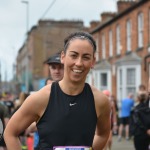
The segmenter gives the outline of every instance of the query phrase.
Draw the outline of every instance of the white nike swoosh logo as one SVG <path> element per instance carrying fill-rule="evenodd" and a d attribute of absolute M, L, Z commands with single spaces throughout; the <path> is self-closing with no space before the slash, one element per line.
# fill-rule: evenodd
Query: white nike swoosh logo
<path fill-rule="evenodd" d="M 76 103 L 71 103 L 68 105 L 72 106 L 78 104 Z"/>

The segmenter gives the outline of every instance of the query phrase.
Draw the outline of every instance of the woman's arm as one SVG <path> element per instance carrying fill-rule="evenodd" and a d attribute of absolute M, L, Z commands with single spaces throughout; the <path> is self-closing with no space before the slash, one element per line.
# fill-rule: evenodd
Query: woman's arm
<path fill-rule="evenodd" d="M 107 97 L 102 93 L 98 91 L 96 92 L 94 92 L 95 102 L 96 110 L 98 119 L 97 122 L 96 130 L 93 143 L 93 149 L 96 150 L 102 150 L 104 147 L 108 139 L 110 132 L 110 103 Z"/>
<path fill-rule="evenodd" d="M 4 137 L 6 145 L 8 150 L 21 150 L 21 144 L 19 138 L 18 138 L 21 132 L 25 131 L 31 123 L 36 122 L 38 121 L 44 112 L 47 104 L 48 103 L 49 95 L 50 91 L 48 94 L 46 88 L 43 89 L 29 96 L 28 97 L 22 105 L 14 114 L 9 121 L 5 129 L 4 133 Z"/>
<path fill-rule="evenodd" d="M 114 101 L 111 101 L 111 103 L 112 107 L 111 105 L 112 111 L 112 115 L 113 119 L 112 117 L 113 121 L 112 119 L 113 127 L 113 132 L 117 132 L 117 127 L 118 129 L 117 124 L 117 115 Z"/>

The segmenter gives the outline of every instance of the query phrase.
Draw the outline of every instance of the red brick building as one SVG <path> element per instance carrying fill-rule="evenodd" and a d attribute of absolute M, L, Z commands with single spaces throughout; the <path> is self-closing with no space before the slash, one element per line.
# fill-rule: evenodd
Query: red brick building
<path fill-rule="evenodd" d="M 150 45 L 150 0 L 138 0 L 134 1 L 130 0 L 121 0 L 117 2 L 117 13 L 106 12 L 101 14 L 101 20 L 98 24 L 94 22 L 91 22 L 91 27 L 90 32 L 96 40 L 97 44 L 97 50 L 96 57 L 97 61 L 95 67 L 91 71 L 88 77 L 87 81 L 96 86 L 101 90 L 107 89 L 111 91 L 117 97 L 118 101 L 127 96 L 130 91 L 136 95 L 139 85 L 143 84 L 147 87 L 148 83 L 148 79 L 150 74 L 150 63 L 149 59 Z"/>

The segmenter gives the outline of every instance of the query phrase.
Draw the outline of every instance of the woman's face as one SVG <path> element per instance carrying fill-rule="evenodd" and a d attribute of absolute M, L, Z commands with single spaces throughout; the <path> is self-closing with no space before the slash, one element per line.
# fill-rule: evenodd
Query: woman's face
<path fill-rule="evenodd" d="M 91 67 L 93 67 L 95 62 L 94 53 L 93 47 L 89 41 L 85 39 L 74 39 L 71 41 L 70 42 L 66 51 L 66 53 L 63 52 L 61 56 L 61 60 L 64 65 L 64 76 L 66 76 L 71 80 L 77 82 L 81 82 L 81 81 L 85 82 L 86 76 L 88 73 Z"/>

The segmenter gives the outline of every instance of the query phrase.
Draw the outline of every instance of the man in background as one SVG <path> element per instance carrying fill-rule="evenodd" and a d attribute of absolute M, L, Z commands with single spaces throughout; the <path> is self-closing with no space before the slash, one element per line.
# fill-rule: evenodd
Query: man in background
<path fill-rule="evenodd" d="M 64 67 L 62 63 L 61 65 L 60 58 L 60 53 L 58 53 L 52 56 L 47 60 L 44 62 L 47 63 L 49 66 L 49 70 L 51 79 L 54 81 L 59 81 L 63 78 L 64 72 Z"/>
<path fill-rule="evenodd" d="M 129 93 L 127 98 L 122 99 L 121 104 L 120 113 L 121 111 L 120 118 L 120 123 L 119 128 L 118 141 L 121 141 L 123 130 L 124 127 L 125 129 L 125 136 L 126 140 L 129 140 L 129 120 L 131 112 L 131 108 L 132 109 L 134 105 L 133 94 L 131 93 Z"/>

